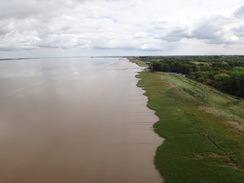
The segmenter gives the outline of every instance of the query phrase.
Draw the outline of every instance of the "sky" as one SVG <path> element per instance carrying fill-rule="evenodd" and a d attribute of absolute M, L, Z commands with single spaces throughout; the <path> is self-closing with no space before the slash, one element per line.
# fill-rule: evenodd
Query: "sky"
<path fill-rule="evenodd" d="M 31 57 L 58 57 L 81 56 L 128 56 L 151 55 L 244 55 L 244 0 L 124 0 L 13 0 L 0 0 L 0 58 Z"/>

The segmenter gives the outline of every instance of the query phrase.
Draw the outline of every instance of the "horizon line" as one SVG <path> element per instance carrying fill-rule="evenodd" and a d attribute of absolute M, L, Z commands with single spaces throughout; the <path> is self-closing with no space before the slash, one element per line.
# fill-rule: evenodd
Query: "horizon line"
<path fill-rule="evenodd" d="M 244 56 L 244 55 L 238 54 L 203 54 L 205 55 L 201 54 L 185 54 L 187 55 L 181 54 L 183 55 L 132 55 L 134 56 L 130 55 L 131 56 L 127 55 L 128 56 L 124 55 L 104 56 L 66 56 L 60 57 L 60 56 L 40 57 L 20 57 L 4 58 L 0 58 L 0 61 L 7 60 L 16 60 L 33 59 L 46 59 L 63 58 L 85 58 L 89 57 L 94 58 L 100 58 L 117 57 L 193 57 L 202 56 L 200 57 L 209 56 L 226 56 L 231 57 L 240 56 Z"/>

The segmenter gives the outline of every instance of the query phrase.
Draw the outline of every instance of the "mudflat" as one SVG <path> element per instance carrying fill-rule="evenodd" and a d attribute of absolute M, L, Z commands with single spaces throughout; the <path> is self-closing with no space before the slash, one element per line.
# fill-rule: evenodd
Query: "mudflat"
<path fill-rule="evenodd" d="M 83 182 L 90 183 L 157 183 L 163 181 L 153 164 L 156 148 L 162 143 L 162 139 L 153 132 L 152 126 L 158 119 L 151 110 L 147 109 L 147 98 L 143 95 L 144 91 L 136 86 L 138 80 L 134 77 L 140 68 L 136 65 L 122 59 L 97 66 L 84 65 L 79 59 L 57 61 L 41 60 L 0 61 L 0 171 L 0 183 L 10 182 L 19 183 L 79 183 Z"/>

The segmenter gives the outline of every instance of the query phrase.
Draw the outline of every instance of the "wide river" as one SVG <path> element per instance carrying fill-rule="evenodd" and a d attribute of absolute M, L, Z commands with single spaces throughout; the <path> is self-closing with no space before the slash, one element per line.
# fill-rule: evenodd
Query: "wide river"
<path fill-rule="evenodd" d="M 0 61 L 0 183 L 158 183 L 163 181 L 153 163 L 156 149 L 163 141 L 153 131 L 152 124 L 158 120 L 153 111 L 146 108 L 147 98 L 143 95 L 144 91 L 136 86 L 138 81 L 135 77 L 136 73 L 140 70 L 139 66 L 129 62 L 125 59 L 117 58 L 67 58 L 63 59 L 37 59 Z"/>

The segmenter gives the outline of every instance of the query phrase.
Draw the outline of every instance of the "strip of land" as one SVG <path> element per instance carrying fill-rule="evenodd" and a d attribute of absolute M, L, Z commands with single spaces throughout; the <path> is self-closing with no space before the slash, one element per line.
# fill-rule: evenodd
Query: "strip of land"
<path fill-rule="evenodd" d="M 157 72 L 153 73 L 149 72 L 141 72 L 137 77 L 141 79 L 138 83 L 138 86 L 146 90 L 145 95 L 149 98 L 148 107 L 156 111 L 156 115 L 161 119 L 154 125 L 155 132 L 166 139 L 162 145 L 157 148 L 155 159 L 155 164 L 166 182 L 184 182 L 191 183 L 202 182 L 241 183 L 244 179 L 244 105 L 243 101 L 222 93 L 212 88 L 181 76 L 167 73 Z"/>

